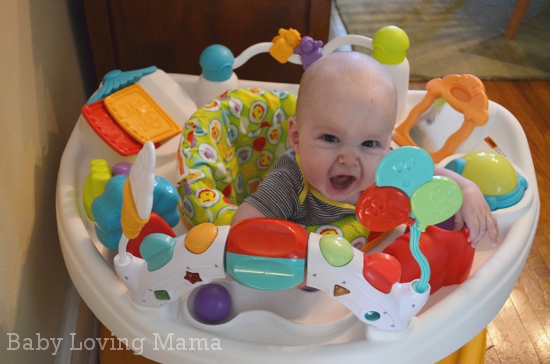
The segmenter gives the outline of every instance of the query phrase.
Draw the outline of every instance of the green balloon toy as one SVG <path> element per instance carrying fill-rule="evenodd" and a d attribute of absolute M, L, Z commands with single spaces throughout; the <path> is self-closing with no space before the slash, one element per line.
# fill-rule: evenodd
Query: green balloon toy
<path fill-rule="evenodd" d="M 463 196 L 460 188 L 455 181 L 449 178 L 441 176 L 434 176 L 432 180 L 421 185 L 411 194 L 411 211 L 418 223 L 418 229 L 423 232 L 427 226 L 437 224 L 446 220 L 455 214 L 459 209 L 463 201 Z"/>

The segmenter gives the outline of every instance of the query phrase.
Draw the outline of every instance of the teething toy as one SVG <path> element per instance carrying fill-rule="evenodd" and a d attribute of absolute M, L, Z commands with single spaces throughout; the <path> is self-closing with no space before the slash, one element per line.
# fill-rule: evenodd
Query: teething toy
<path fill-rule="evenodd" d="M 476 126 L 482 126 L 486 124 L 489 118 L 487 110 L 488 106 L 488 101 L 483 84 L 478 78 L 472 75 L 450 75 L 441 79 L 439 78 L 429 81 L 426 86 L 427 92 L 423 99 L 412 109 L 406 119 L 399 125 L 395 129 L 396 134 L 394 139 L 400 146 L 416 146 L 409 133 L 418 120 L 422 113 L 428 110 L 431 106 L 438 98 L 442 98 L 453 108 L 464 115 L 464 121 L 461 127 L 448 138 L 443 146 L 437 151 L 430 154 L 434 161 L 437 163 L 447 156 L 451 155 L 462 142 L 468 138 Z"/>

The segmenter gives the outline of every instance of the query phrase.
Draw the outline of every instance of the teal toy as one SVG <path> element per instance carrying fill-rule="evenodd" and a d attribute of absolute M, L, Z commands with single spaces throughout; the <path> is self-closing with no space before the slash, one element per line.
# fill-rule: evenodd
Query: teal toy
<path fill-rule="evenodd" d="M 233 54 L 226 46 L 215 44 L 206 48 L 201 54 L 199 59 L 199 63 L 202 69 L 202 74 L 206 80 L 216 82 L 222 82 L 227 80 L 233 75 L 233 64 L 235 59 Z"/>

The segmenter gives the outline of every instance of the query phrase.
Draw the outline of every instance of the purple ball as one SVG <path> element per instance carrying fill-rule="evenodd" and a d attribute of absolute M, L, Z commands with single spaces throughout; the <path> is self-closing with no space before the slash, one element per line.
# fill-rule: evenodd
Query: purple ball
<path fill-rule="evenodd" d="M 129 175 L 132 164 L 133 163 L 125 162 L 121 162 L 117 164 L 112 168 L 112 172 L 114 176 L 124 176 Z"/>
<path fill-rule="evenodd" d="M 202 286 L 197 292 L 193 301 L 195 313 L 199 319 L 205 322 L 212 323 L 219 321 L 225 318 L 230 312 L 232 303 L 230 295 L 227 289 L 219 284 L 213 283 Z"/>

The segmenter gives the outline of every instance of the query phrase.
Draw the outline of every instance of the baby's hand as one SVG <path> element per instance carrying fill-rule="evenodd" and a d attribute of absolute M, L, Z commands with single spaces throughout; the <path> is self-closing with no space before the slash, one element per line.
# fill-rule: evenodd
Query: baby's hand
<path fill-rule="evenodd" d="M 453 171 L 440 167 L 435 167 L 435 174 L 451 178 L 458 184 L 462 191 L 463 195 L 463 203 L 460 209 L 455 216 L 455 230 L 461 229 L 465 225 L 470 229 L 469 241 L 474 249 L 487 231 L 488 236 L 493 247 L 497 247 L 498 229 L 498 222 L 494 217 L 480 189 L 476 184 Z"/>
<path fill-rule="evenodd" d="M 462 186 L 463 200 L 462 206 L 455 216 L 455 229 L 460 229 L 465 225 L 469 228 L 470 232 L 469 239 L 468 239 L 474 249 L 487 231 L 492 247 L 497 247 L 498 229 L 498 223 L 492 214 L 490 209 L 483 195 L 478 187 L 472 182 Z"/>

